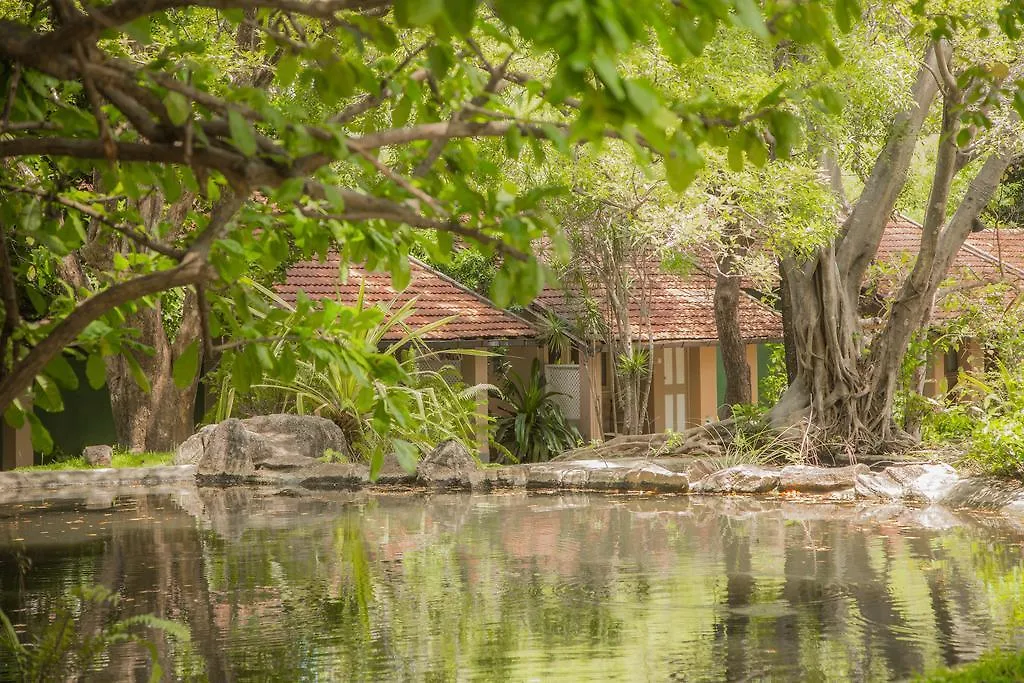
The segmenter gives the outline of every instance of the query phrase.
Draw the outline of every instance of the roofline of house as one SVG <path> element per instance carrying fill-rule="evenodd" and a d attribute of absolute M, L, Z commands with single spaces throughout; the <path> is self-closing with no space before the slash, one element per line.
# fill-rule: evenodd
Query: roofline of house
<path fill-rule="evenodd" d="M 965 240 L 961 248 L 976 256 L 1007 270 L 1011 272 L 1018 277 L 1024 279 L 1024 271 L 1003 259 L 969 243 Z M 896 212 L 900 219 L 922 230 L 924 229 L 922 224 L 908 217 L 901 212 Z"/>
<path fill-rule="evenodd" d="M 471 295 L 481 302 L 519 321 L 537 333 L 540 333 L 535 324 L 523 317 L 506 309 L 500 308 L 491 300 L 443 273 L 426 263 L 410 255 L 409 260 L 426 269 L 436 276 L 454 286 L 465 293 Z"/>

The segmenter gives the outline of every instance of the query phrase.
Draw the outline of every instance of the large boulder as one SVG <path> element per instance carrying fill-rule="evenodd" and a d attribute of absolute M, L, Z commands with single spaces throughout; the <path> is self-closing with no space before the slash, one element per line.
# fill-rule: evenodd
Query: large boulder
<path fill-rule="evenodd" d="M 331 450 L 347 457 L 351 455 L 350 447 L 341 429 L 329 420 L 315 416 L 276 414 L 238 420 L 230 419 L 216 425 L 205 426 L 179 446 L 175 458 L 175 464 L 199 464 L 206 460 L 207 468 L 218 467 L 223 458 L 243 462 L 248 459 L 254 467 L 287 470 L 314 464 L 316 460 Z M 219 450 L 211 460 L 207 453 L 216 442 L 218 450 L 229 444 L 234 448 L 246 450 L 244 454 L 239 453 L 226 456 Z M 238 473 L 225 471 L 221 473 L 234 476 Z M 200 466 L 200 475 L 208 475 Z"/>
<path fill-rule="evenodd" d="M 951 487 L 938 501 L 944 506 L 955 509 L 963 508 L 974 509 L 995 510 L 1007 508 L 1018 509 L 1024 504 L 1024 487 L 1018 482 L 1001 478 L 991 477 L 975 477 L 961 480 Z"/>
<path fill-rule="evenodd" d="M 454 439 L 450 439 L 442 442 L 430 452 L 422 457 L 417 466 L 417 478 L 421 483 L 439 486 L 469 487 L 478 471 L 478 465 L 476 459 L 464 445 Z"/>
<path fill-rule="evenodd" d="M 229 418 L 215 427 L 207 436 L 202 455 L 198 462 L 197 474 L 203 478 L 233 479 L 251 477 L 255 472 L 255 466 L 252 456 L 254 446 L 252 433 L 247 431 L 240 420 Z"/>
<path fill-rule="evenodd" d="M 83 457 L 88 464 L 92 466 L 105 467 L 111 466 L 113 453 L 112 447 L 108 445 L 92 445 L 84 448 L 82 453 Z"/>
<path fill-rule="evenodd" d="M 753 465 L 737 465 L 713 473 L 696 482 L 689 488 L 694 493 L 763 493 L 773 491 L 780 485 L 780 470 Z"/>
<path fill-rule="evenodd" d="M 285 414 L 273 414 L 253 417 L 242 420 L 245 429 L 259 436 L 259 450 L 253 454 L 254 462 L 258 465 L 265 461 L 275 457 L 296 456 L 317 459 L 330 450 L 350 458 L 351 451 L 344 433 L 334 422 L 318 416 Z"/>

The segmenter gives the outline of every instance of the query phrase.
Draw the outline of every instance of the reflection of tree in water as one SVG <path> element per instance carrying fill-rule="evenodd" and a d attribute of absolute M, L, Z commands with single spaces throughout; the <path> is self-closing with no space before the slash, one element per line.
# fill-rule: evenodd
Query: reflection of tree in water
<path fill-rule="evenodd" d="M 78 583 L 100 582 L 128 597 L 117 615 L 93 615 L 95 621 L 148 611 L 185 622 L 194 636 L 193 652 L 161 642 L 163 666 L 183 676 L 203 662 L 212 681 L 252 678 L 300 679 L 312 672 L 361 680 L 405 678 L 447 680 L 471 671 L 494 680 L 565 676 L 662 678 L 687 671 L 712 678 L 745 679 L 771 671 L 788 678 L 886 679 L 966 657 L 993 642 L 1006 642 L 1024 614 L 1019 548 L 999 541 L 1007 532 L 973 526 L 942 532 L 905 528 L 898 516 L 873 522 L 856 509 L 755 501 L 566 496 L 403 496 L 329 495 L 287 499 L 235 489 L 182 500 L 190 515 L 164 497 L 140 497 L 110 525 L 109 510 L 52 512 L 26 518 L 19 535 L 81 519 L 78 532 L 48 546 L 28 543 L 33 565 L 26 592 L 19 597 L 15 565 L 0 558 L 4 609 L 24 609 L 30 624 L 44 621 L 54 594 Z M 112 657 L 105 677 L 130 679 L 141 674 L 141 656 Z M 0 521 L 0 552 L 9 553 Z"/>

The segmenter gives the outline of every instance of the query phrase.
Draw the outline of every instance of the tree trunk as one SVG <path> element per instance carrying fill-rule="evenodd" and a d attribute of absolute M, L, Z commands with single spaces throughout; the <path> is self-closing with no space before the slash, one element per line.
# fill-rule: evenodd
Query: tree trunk
<path fill-rule="evenodd" d="M 719 259 L 714 294 L 714 313 L 720 348 L 726 379 L 725 398 L 724 405 L 719 408 L 719 417 L 723 419 L 731 417 L 733 405 L 751 403 L 750 370 L 746 357 L 746 347 L 743 341 L 739 315 L 739 302 L 742 295 L 740 277 L 734 274 L 735 256 L 732 251 L 728 251 Z"/>
<path fill-rule="evenodd" d="M 124 349 L 123 353 L 105 358 L 107 386 L 109 390 L 117 443 L 133 452 L 173 450 L 192 433 L 195 422 L 194 415 L 198 377 L 185 389 L 178 389 L 173 380 L 173 363 L 191 342 L 201 338 L 197 297 L 193 289 L 185 294 L 180 325 L 173 343 L 168 336 L 164 324 L 161 300 L 157 297 L 150 307 L 140 306 L 125 317 L 124 326 L 139 330 L 133 341 L 144 349 Z M 113 240 L 99 241 L 96 232 L 78 253 L 66 257 L 61 264 L 61 276 L 79 289 L 90 290 L 91 286 L 85 271 L 90 267 L 102 269 L 111 267 L 114 252 L 127 253 L 131 245 Z M 138 206 L 148 230 L 154 230 L 159 221 L 168 220 L 175 232 L 180 231 L 193 198 L 189 194 L 168 207 L 158 193 L 154 193 Z M 130 352 L 150 385 L 149 393 L 139 386 L 125 356 Z"/>
<path fill-rule="evenodd" d="M 168 339 L 162 318 L 162 309 L 158 300 L 151 308 L 142 309 L 127 318 L 126 324 L 140 330 L 138 341 L 152 348 L 152 354 L 137 352 L 134 356 L 151 385 L 148 393 L 138 385 L 123 354 L 106 358 L 108 384 L 115 427 L 118 442 L 132 452 L 154 451 L 161 452 L 173 450 L 193 432 L 198 378 L 194 378 L 186 388 L 179 389 L 173 379 L 172 368 L 174 362 L 190 342 L 199 338 L 198 308 L 194 292 L 188 292 L 183 310 L 183 320 L 173 344 Z"/>
<path fill-rule="evenodd" d="M 772 422 L 783 428 L 807 417 L 833 445 L 852 454 L 856 449 L 883 449 L 902 442 L 906 435 L 898 431 L 893 419 L 893 402 L 902 361 L 913 335 L 926 324 L 935 294 L 983 207 L 988 203 L 1010 159 L 1007 154 L 995 153 L 985 161 L 950 220 L 946 220 L 948 199 L 953 180 L 965 162 L 953 139 L 960 127 L 961 96 L 951 77 L 944 92 L 943 126 L 919 253 L 912 269 L 878 330 L 862 330 L 858 314 L 858 297 L 867 266 L 874 258 L 897 196 L 905 181 L 910 157 L 936 89 L 936 69 L 948 68 L 949 47 L 940 42 L 928 55 L 914 89 L 913 108 L 896 116 L 885 146 L 865 187 L 835 243 L 804 265 L 784 259 L 787 301 L 783 304 L 791 314 L 797 357 L 796 378 L 770 413 Z"/>
<path fill-rule="evenodd" d="M 780 261 L 779 267 L 780 283 L 779 295 L 780 299 L 780 311 L 782 319 L 783 345 L 787 385 L 791 384 L 795 381 L 797 372 L 797 353 L 794 323 L 794 316 L 792 308 L 792 300 L 789 290 L 788 278 L 785 269 Z"/>

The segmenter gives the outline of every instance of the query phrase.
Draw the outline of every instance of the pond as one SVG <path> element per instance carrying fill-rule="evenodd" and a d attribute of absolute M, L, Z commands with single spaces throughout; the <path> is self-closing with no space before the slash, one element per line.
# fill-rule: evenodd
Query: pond
<path fill-rule="evenodd" d="M 1024 618 L 1023 530 L 1006 518 L 887 506 L 733 498 L 518 494 L 385 495 L 335 493 L 295 496 L 241 489 L 185 491 L 0 505 L 0 605 L 20 629 L 38 633 L 64 595 L 79 584 L 103 584 L 123 596 L 116 608 L 82 622 L 151 612 L 186 624 L 191 642 L 157 640 L 159 657 L 167 676 L 216 680 L 763 680 L 891 680 L 932 667 L 969 660 L 995 646 L 1024 646 L 1017 633 Z M 146 679 L 149 663 L 145 649 L 117 645 L 92 680 Z"/>

